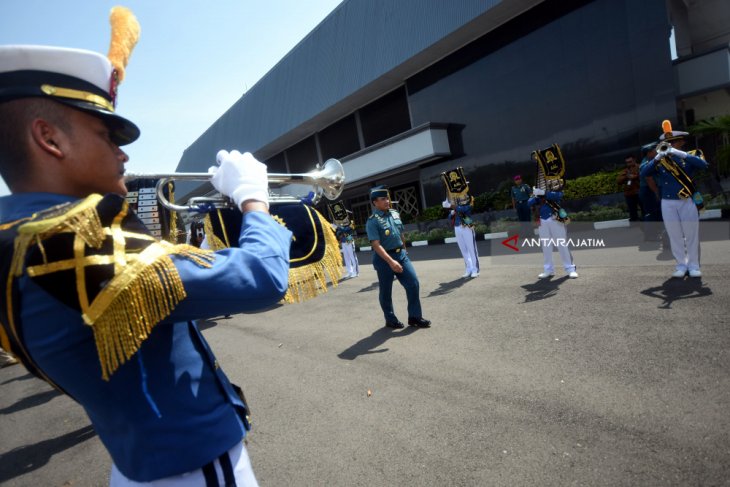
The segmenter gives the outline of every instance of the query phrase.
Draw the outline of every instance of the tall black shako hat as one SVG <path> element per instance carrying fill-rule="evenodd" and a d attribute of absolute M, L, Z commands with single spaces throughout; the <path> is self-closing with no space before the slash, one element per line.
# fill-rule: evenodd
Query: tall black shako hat
<path fill-rule="evenodd" d="M 380 197 L 386 197 L 390 199 L 389 191 L 385 186 L 381 185 L 374 187 L 370 189 L 370 201 L 372 202 L 376 199 Z"/>
<path fill-rule="evenodd" d="M 670 120 L 664 120 L 662 123 L 662 133 L 659 138 L 659 141 L 665 141 L 670 142 L 674 140 L 682 139 L 689 135 L 689 132 L 677 131 L 672 130 L 672 126 Z"/>
<path fill-rule="evenodd" d="M 51 46 L 17 45 L 0 46 L 0 103 L 12 100 L 31 97 L 47 98 L 83 111 L 103 119 L 110 129 L 113 142 L 120 146 L 131 143 L 139 137 L 141 131 L 134 123 L 115 113 L 117 87 L 124 77 L 124 70 L 132 50 L 139 37 L 140 27 L 132 12 L 123 7 L 113 7 L 110 16 L 112 31 L 108 57 L 92 51 Z"/>

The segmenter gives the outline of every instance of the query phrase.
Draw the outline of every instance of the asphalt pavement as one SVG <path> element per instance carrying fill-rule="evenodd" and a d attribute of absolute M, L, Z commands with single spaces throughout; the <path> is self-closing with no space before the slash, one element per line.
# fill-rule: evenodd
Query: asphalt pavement
<path fill-rule="evenodd" d="M 580 278 L 567 279 L 555 252 L 557 276 L 541 282 L 542 253 L 521 243 L 519 253 L 495 241 L 480 242 L 481 276 L 462 280 L 463 263 L 455 243 L 408 249 L 421 282 L 420 293 L 425 316 L 434 322 L 430 329 L 387 330 L 379 308 L 377 279 L 367 252 L 360 252 L 361 276 L 343 281 L 321 297 L 299 304 L 277 306 L 262 313 L 213 318 L 200 324 L 230 379 L 242 385 L 252 406 L 254 426 L 247 446 L 261 486 L 399 486 L 730 485 L 730 243 L 727 222 L 702 223 L 702 279 L 670 279 L 674 263 L 656 242 L 644 242 L 638 228 L 606 230 L 598 233 L 573 227 L 568 235 L 583 238 L 605 237 L 603 244 L 572 249 Z M 110 460 L 81 408 L 17 366 L 0 369 L 0 483 L 4 486 L 107 486 Z M 395 283 L 394 300 L 399 319 L 407 319 L 404 291 Z"/>

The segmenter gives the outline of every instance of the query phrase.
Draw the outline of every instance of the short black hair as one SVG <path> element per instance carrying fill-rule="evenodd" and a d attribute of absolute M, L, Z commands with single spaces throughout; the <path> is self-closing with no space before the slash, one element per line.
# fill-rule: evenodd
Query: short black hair
<path fill-rule="evenodd" d="M 30 157 L 30 153 L 25 137 L 25 132 L 29 124 L 36 118 L 42 118 L 71 134 L 72 128 L 67 117 L 67 108 L 60 104 L 51 100 L 31 97 L 0 103 L 0 175 L 9 187 L 27 177 L 28 164 Z"/>

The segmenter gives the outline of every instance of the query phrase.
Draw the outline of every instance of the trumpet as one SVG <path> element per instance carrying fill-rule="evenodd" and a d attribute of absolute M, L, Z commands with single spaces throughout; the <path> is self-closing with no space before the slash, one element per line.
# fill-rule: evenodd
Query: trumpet
<path fill-rule="evenodd" d="M 656 152 L 660 155 L 666 155 L 671 147 L 672 147 L 670 143 L 666 141 L 661 141 L 656 147 Z"/>
<path fill-rule="evenodd" d="M 344 169 L 340 161 L 336 159 L 328 159 L 323 165 L 318 164 L 311 172 L 297 174 L 279 173 L 271 173 L 267 174 L 269 186 L 279 187 L 290 184 L 304 184 L 312 186 L 315 191 L 312 200 L 314 206 L 323 196 L 331 201 L 338 198 L 344 189 L 345 177 Z M 124 175 L 125 182 L 140 179 L 158 179 L 156 186 L 156 192 L 157 198 L 161 205 L 172 211 L 207 211 L 212 208 L 230 209 L 237 208 L 235 202 L 222 195 L 193 197 L 188 200 L 187 205 L 179 205 L 171 203 L 164 195 L 164 191 L 166 184 L 172 181 L 210 181 L 211 173 L 176 173 L 156 174 L 128 173 Z M 303 197 L 270 193 L 269 198 L 271 203 L 300 203 Z"/>

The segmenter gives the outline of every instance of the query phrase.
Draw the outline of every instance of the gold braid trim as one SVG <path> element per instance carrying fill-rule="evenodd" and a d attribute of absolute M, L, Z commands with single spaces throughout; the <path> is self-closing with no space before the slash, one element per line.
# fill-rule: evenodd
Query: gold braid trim
<path fill-rule="evenodd" d="M 300 267 L 289 269 L 289 286 L 283 301 L 289 303 L 299 303 L 327 292 L 327 274 L 333 287 L 337 287 L 342 273 L 342 260 L 337 239 L 328 221 L 317 211 L 312 209 L 312 213 L 316 215 L 322 227 L 325 241 L 325 252 L 323 257 L 320 261 Z"/>
<path fill-rule="evenodd" d="M 204 230 L 208 245 L 212 251 L 216 251 L 225 249 L 230 247 L 219 238 L 215 234 L 212 226 L 211 217 L 211 213 L 207 213 L 205 217 L 203 222 L 204 226 Z M 222 224 L 222 219 L 221 225 L 225 233 L 225 229 Z"/>
<path fill-rule="evenodd" d="M 25 257 L 28 249 L 33 242 L 37 242 L 45 258 L 45 254 L 42 244 L 42 240 L 59 233 L 65 232 L 76 233 L 88 246 L 99 249 L 105 238 L 105 231 L 100 221 L 96 206 L 103 197 L 97 194 L 93 194 L 59 215 L 22 224 L 18 229 L 18 234 L 14 243 L 14 253 L 10 271 L 11 275 L 18 277 L 22 274 Z"/>
<path fill-rule="evenodd" d="M 87 311 L 82 316 L 86 324 L 92 327 L 104 380 L 108 380 L 113 373 L 132 356 L 136 353 L 155 325 L 167 317 L 186 295 L 181 279 L 170 256 L 177 255 L 190 260 L 202 267 L 211 267 L 214 257 L 211 252 L 203 250 L 187 245 L 172 245 L 164 241 L 149 245 L 137 259 L 128 263 L 123 272 L 115 276 L 96 298 Z"/>

